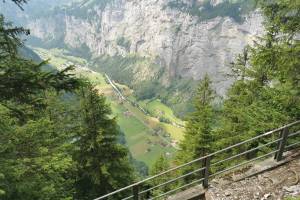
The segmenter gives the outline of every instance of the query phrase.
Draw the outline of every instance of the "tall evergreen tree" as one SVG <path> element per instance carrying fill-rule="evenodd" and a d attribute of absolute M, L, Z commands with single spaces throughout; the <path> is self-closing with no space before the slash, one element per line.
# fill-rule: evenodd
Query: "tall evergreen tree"
<path fill-rule="evenodd" d="M 73 180 L 71 176 L 73 164 L 72 157 L 68 152 L 69 145 L 65 139 L 67 133 L 57 129 L 55 124 L 46 116 L 36 120 L 31 120 L 20 126 L 17 119 L 8 117 L 7 111 L 0 112 L 1 121 L 8 127 L 1 127 L 0 142 L 0 174 L 2 174 L 0 182 L 0 199 L 7 200 L 21 199 L 28 200 L 51 199 L 68 199 L 72 198 L 73 190 Z M 65 135 L 58 135 L 62 133 Z"/>
<path fill-rule="evenodd" d="M 115 119 L 111 117 L 111 112 L 103 96 L 99 96 L 96 91 L 90 86 L 85 87 L 82 80 L 76 78 L 68 72 L 73 68 L 69 67 L 62 71 L 47 72 L 42 69 L 44 62 L 37 64 L 22 57 L 18 54 L 18 50 L 22 45 L 20 34 L 29 34 L 29 31 L 22 28 L 14 27 L 10 23 L 6 23 L 3 16 L 0 16 L 0 138 L 0 198 L 5 200 L 20 199 L 70 199 L 74 198 L 81 199 L 92 199 L 132 182 L 133 177 L 126 148 L 119 143 L 119 132 Z M 83 87 L 80 93 L 81 104 L 76 103 L 77 95 L 75 91 L 79 86 Z M 14 3 L 21 6 L 28 1 L 18 0 Z"/>
<path fill-rule="evenodd" d="M 128 150 L 118 143 L 119 133 L 115 119 L 111 115 L 111 111 L 109 107 L 105 102 L 105 98 L 97 93 L 99 92 L 91 86 L 81 89 L 81 112 L 83 120 L 81 126 L 78 137 L 76 142 L 77 148 L 74 158 L 77 163 L 78 173 L 77 171 L 76 186 L 76 199 L 91 199 L 100 196 L 124 186 L 131 182 L 133 180 L 132 169 L 129 163 Z"/>
<path fill-rule="evenodd" d="M 299 32 L 299 22 L 300 4 L 292 0 L 279 0 L 275 1 L 259 1 L 261 9 L 263 12 L 265 19 L 266 34 L 257 41 L 253 47 L 248 48 L 247 58 L 247 62 L 241 62 L 238 59 L 233 66 L 233 71 L 238 78 L 229 91 L 223 107 L 223 116 L 220 125 L 218 143 L 220 148 L 233 144 L 258 135 L 289 122 L 299 119 L 300 115 L 300 90 L 299 85 L 300 64 L 299 53 L 300 55 L 299 41 L 296 36 Z M 261 143 L 265 143 L 268 141 L 263 140 L 248 144 L 235 151 L 243 151 L 257 146 Z M 254 155 L 247 155 L 248 159 Z M 260 152 L 253 152 L 255 154 Z"/>
<path fill-rule="evenodd" d="M 214 122 L 214 112 L 212 103 L 215 97 L 215 92 L 212 88 L 211 84 L 212 84 L 210 79 L 207 74 L 200 83 L 197 92 L 194 102 L 194 106 L 195 110 L 188 118 L 186 128 L 185 137 L 180 146 L 181 150 L 180 150 L 178 155 L 180 160 L 185 161 L 192 159 L 201 157 L 206 155 L 212 151 L 213 147 L 214 141 L 212 133 Z"/>
<path fill-rule="evenodd" d="M 72 197 L 72 179 L 67 178 L 72 164 L 72 158 L 66 148 L 69 144 L 66 138 L 68 134 L 68 128 L 62 129 L 58 129 L 53 122 L 47 115 L 45 110 L 48 106 L 46 92 L 55 90 L 57 94 L 63 91 L 72 91 L 81 84 L 80 80 L 67 73 L 70 68 L 64 71 L 48 72 L 42 71 L 43 62 L 38 64 L 24 58 L 19 55 L 18 50 L 23 45 L 20 38 L 22 34 L 29 34 L 29 31 L 22 28 L 12 26 L 12 24 L 5 22 L 4 17 L 0 14 L 0 125 L 0 199 L 11 199 L 66 199 Z"/>
<path fill-rule="evenodd" d="M 212 83 L 208 75 L 205 75 L 203 79 L 200 81 L 194 101 L 194 111 L 188 116 L 184 138 L 180 145 L 180 149 L 177 155 L 176 161 L 179 164 L 185 163 L 190 161 L 204 156 L 214 151 L 215 147 L 214 133 L 215 117 L 215 111 L 213 107 L 213 102 L 215 98 L 215 92 L 212 88 Z M 191 166 L 184 167 L 179 173 L 181 174 L 185 174 L 200 168 L 203 163 L 197 162 Z M 201 172 L 190 175 L 182 180 L 184 183 L 190 181 L 195 179 L 193 178 L 202 178 L 202 172 Z M 183 184 L 180 181 L 179 184 Z"/>

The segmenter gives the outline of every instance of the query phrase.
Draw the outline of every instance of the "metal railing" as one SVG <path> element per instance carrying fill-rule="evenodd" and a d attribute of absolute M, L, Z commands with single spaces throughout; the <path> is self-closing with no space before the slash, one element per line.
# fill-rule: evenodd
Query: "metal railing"
<path fill-rule="evenodd" d="M 131 199 L 135 200 L 148 199 L 160 199 L 177 191 L 187 188 L 196 184 L 202 183 L 204 188 L 208 188 L 209 184 L 209 179 L 224 173 L 243 166 L 255 161 L 275 154 L 274 159 L 278 162 L 283 159 L 283 154 L 286 150 L 290 150 L 299 147 L 300 145 L 300 120 L 295 122 L 246 140 L 218 151 L 170 169 L 156 175 L 150 177 L 138 182 L 115 191 L 95 199 L 96 200 L 111 199 L 119 199 L 126 200 Z M 162 190 L 159 194 L 153 195 L 153 191 L 177 182 L 181 180 L 180 184 L 166 190 Z M 148 184 L 159 178 L 165 178 L 164 182 L 156 184 Z M 242 163 L 233 163 L 234 159 L 243 157 L 246 156 L 246 158 L 236 161 Z M 189 166 L 188 172 L 183 174 L 181 170 L 183 170 Z M 244 159 L 244 163 L 240 161 Z M 184 180 L 187 178 L 191 178 L 188 180 Z M 175 174 L 174 178 L 171 177 Z"/>

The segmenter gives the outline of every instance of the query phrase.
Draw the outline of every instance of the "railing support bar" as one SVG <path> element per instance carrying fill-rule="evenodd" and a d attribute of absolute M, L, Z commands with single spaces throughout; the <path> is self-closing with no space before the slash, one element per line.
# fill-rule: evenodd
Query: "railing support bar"
<path fill-rule="evenodd" d="M 285 149 L 285 147 L 289 133 L 289 132 L 288 128 L 284 128 L 281 133 L 280 136 L 281 136 L 281 140 L 278 145 L 278 151 L 276 155 L 275 154 L 275 158 L 277 162 L 281 161 L 283 157 L 283 153 Z"/>
<path fill-rule="evenodd" d="M 204 160 L 204 164 L 205 170 L 203 172 L 203 178 L 204 178 L 203 182 L 203 186 L 205 189 L 208 188 L 209 184 L 208 183 L 209 178 L 210 166 L 211 157 L 209 156 L 208 158 L 207 156 Z"/>
<path fill-rule="evenodd" d="M 139 200 L 140 199 L 139 196 L 139 185 L 136 185 L 132 187 L 133 196 L 133 200 Z"/>
<path fill-rule="evenodd" d="M 150 199 L 151 195 L 151 191 L 150 190 L 146 192 L 146 199 Z M 151 188 L 150 184 L 149 186 L 148 184 L 146 188 L 147 190 Z"/>

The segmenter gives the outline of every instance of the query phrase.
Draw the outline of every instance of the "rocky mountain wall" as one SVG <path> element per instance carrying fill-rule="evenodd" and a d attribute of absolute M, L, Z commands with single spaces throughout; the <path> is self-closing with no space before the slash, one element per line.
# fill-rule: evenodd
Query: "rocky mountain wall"
<path fill-rule="evenodd" d="M 87 5 L 83 4 L 78 10 L 85 10 L 85 13 L 81 14 L 75 11 L 61 10 L 50 16 L 38 18 L 28 21 L 27 27 L 31 29 L 31 35 L 44 41 L 50 43 L 54 40 L 62 42 L 69 47 L 76 49 L 86 45 L 94 56 L 109 55 L 120 55 L 137 54 L 140 56 L 152 58 L 165 68 L 167 80 L 173 77 L 191 77 L 196 80 L 200 79 L 207 73 L 211 76 L 215 84 L 219 94 L 224 94 L 231 81 L 225 76 L 229 71 L 229 64 L 234 58 L 247 44 L 251 44 L 256 36 L 263 34 L 262 17 L 258 11 L 251 12 L 249 15 L 244 16 L 244 20 L 241 24 L 229 17 L 218 17 L 208 20 L 200 21 L 198 17 L 182 11 L 168 7 L 169 0 L 112 0 L 104 6 L 91 3 Z M 221 1 L 212 0 L 211 4 L 219 4 Z"/>

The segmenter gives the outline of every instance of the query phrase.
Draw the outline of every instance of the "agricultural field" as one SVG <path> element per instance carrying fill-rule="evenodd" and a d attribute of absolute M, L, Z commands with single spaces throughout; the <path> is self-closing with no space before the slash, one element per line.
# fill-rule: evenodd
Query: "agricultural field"
<path fill-rule="evenodd" d="M 136 106 L 132 104 L 133 100 L 135 103 L 135 98 L 131 96 L 132 92 L 127 86 L 116 83 L 115 84 L 122 92 L 123 95 L 130 100 L 124 101 L 117 96 L 112 86 L 110 85 L 102 74 L 93 71 L 88 68 L 88 61 L 84 59 L 72 56 L 68 51 L 57 49 L 47 49 L 35 48 L 31 48 L 43 59 L 48 61 L 53 66 L 59 69 L 62 69 L 68 65 L 75 65 L 75 73 L 77 76 L 86 78 L 92 82 L 99 91 L 99 93 L 104 94 L 107 98 L 108 103 L 110 104 L 113 112 L 113 116 L 116 117 L 119 126 L 124 133 L 127 144 L 131 153 L 135 159 L 145 162 L 147 166 L 151 166 L 154 162 L 161 154 L 165 154 L 171 159 L 176 151 L 178 142 L 183 138 L 184 122 L 181 120 L 175 117 L 172 110 L 158 100 L 149 100 L 137 103 L 150 114 L 146 114 Z M 167 119 L 166 121 L 161 121 L 162 118 Z"/>
<path fill-rule="evenodd" d="M 140 105 L 141 105 L 151 113 L 151 115 L 152 115 L 158 118 L 162 117 L 166 119 L 172 123 L 175 123 L 179 125 L 177 126 L 184 126 L 184 122 L 180 119 L 175 116 L 171 108 L 170 108 L 164 104 L 158 99 L 153 99 L 155 100 L 148 100 L 140 101 Z"/>

